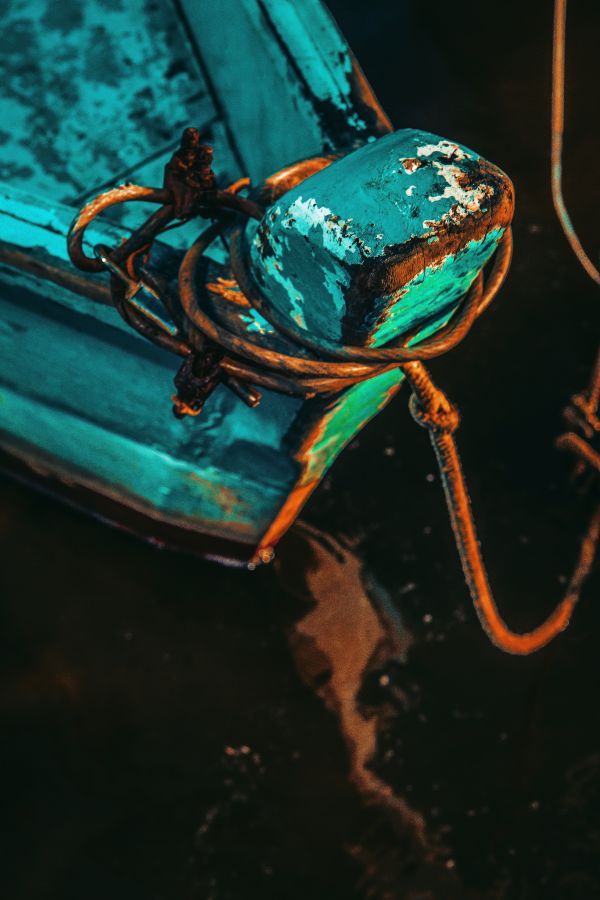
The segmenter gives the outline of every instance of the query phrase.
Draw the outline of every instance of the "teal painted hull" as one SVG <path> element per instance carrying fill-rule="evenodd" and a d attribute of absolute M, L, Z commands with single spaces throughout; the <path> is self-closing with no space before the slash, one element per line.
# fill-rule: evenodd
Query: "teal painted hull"
<path fill-rule="evenodd" d="M 274 256 L 259 258 L 253 227 L 247 230 L 255 272 L 274 307 L 296 324 L 332 340 L 348 340 L 346 299 L 353 266 L 365 261 L 354 245 L 340 243 L 332 253 L 314 209 L 355 220 L 354 233 L 374 257 L 388 255 L 388 246 L 440 240 L 429 218 L 445 226 L 457 203 L 478 219 L 486 212 L 487 228 L 449 250 L 412 276 L 408 289 L 396 284 L 360 315 L 360 325 L 350 341 L 378 346 L 407 329 L 420 328 L 419 338 L 432 333 L 444 323 L 497 244 L 508 220 L 489 211 L 485 192 L 463 199 L 452 179 L 447 148 L 434 148 L 435 137 L 407 130 L 370 144 L 391 129 L 335 25 L 317 0 L 221 0 L 217 3 L 129 4 L 89 2 L 76 14 L 51 1 L 13 0 L 4 22 L 11 36 L 4 59 L 3 83 L 9 87 L 2 109 L 9 135 L 3 155 L 4 183 L 0 212 L 0 442 L 6 458 L 98 514 L 161 542 L 179 543 L 224 560 L 249 560 L 258 548 L 274 545 L 347 442 L 390 400 L 402 381 L 397 369 L 329 398 L 300 399 L 265 390 L 260 407 L 251 410 L 222 385 L 215 390 L 198 419 L 174 419 L 170 401 L 176 361 L 129 330 L 112 308 L 103 276 L 77 274 L 66 255 L 66 236 L 70 221 L 84 200 L 118 181 L 156 185 L 185 125 L 195 124 L 215 148 L 215 172 L 221 185 L 248 174 L 255 185 L 282 166 L 299 158 L 364 147 L 291 191 L 275 205 L 270 235 Z M 422 151 L 430 167 L 413 173 L 406 163 L 392 192 L 389 160 L 384 162 L 378 189 L 341 193 L 335 170 L 351 175 L 358 159 L 366 181 L 381 162 L 384 145 L 409 162 Z M 149 213 L 142 204 L 100 219 L 87 241 L 114 245 Z M 270 338 L 259 317 L 248 309 L 238 318 L 241 329 L 259 343 Z M 199 227 L 193 223 L 171 233 L 166 258 L 193 241 Z M 488 164 L 480 183 L 510 195 L 510 182 Z M 218 252 L 211 262 L 217 277 L 232 275 Z M 456 144 L 453 155 L 465 153 L 475 166 L 480 158 Z M 290 266 L 307 293 L 287 279 Z"/>

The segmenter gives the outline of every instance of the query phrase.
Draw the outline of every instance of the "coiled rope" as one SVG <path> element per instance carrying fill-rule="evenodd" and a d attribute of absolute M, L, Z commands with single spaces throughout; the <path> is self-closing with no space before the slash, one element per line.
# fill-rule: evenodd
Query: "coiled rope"
<path fill-rule="evenodd" d="M 129 302 L 131 289 L 135 289 L 136 262 L 162 231 L 171 226 L 175 217 L 171 195 L 163 189 L 127 185 L 101 195 L 81 210 L 69 234 L 69 253 L 74 263 L 86 271 L 110 270 L 113 302 L 125 320 L 148 339 L 181 356 L 203 355 L 210 346 L 220 348 L 219 369 L 240 394 L 243 383 L 304 397 L 335 393 L 393 368 L 401 368 L 411 388 L 410 411 L 417 424 L 427 429 L 436 457 L 463 573 L 481 624 L 492 642 L 503 651 L 526 656 L 546 646 L 566 627 L 594 561 L 600 535 L 600 504 L 596 509 L 580 548 L 578 560 L 562 600 L 542 625 L 526 633 L 515 633 L 502 618 L 490 587 L 482 555 L 455 436 L 460 420 L 458 411 L 432 379 L 422 361 L 443 354 L 458 344 L 495 297 L 510 267 L 512 248 L 510 229 L 503 236 L 486 282 L 480 272 L 457 310 L 437 334 L 411 347 L 415 334 L 405 334 L 381 348 L 343 346 L 324 340 L 314 340 L 308 333 L 284 320 L 265 302 L 247 267 L 243 231 L 238 227 L 231 236 L 231 266 L 240 288 L 250 303 L 301 353 L 284 353 L 260 347 L 216 322 L 202 307 L 197 289 L 197 269 L 205 251 L 222 231 L 224 210 L 232 210 L 260 220 L 263 208 L 237 195 L 241 181 L 224 191 L 212 192 L 211 201 L 216 222 L 205 230 L 186 253 L 179 269 L 178 292 L 142 266 L 143 283 L 161 300 L 176 326 L 176 334 L 168 334 Z M 586 255 L 574 231 L 562 197 L 561 164 L 564 115 L 564 53 L 566 0 L 556 0 L 553 64 L 552 141 L 552 190 L 557 213 L 574 252 L 590 276 L 600 284 L 600 274 Z M 104 208 L 130 199 L 164 204 L 146 223 L 117 249 L 98 248 L 95 260 L 85 255 L 82 247 L 86 227 Z M 592 387 L 586 399 L 600 398 L 600 389 Z M 594 465 L 594 458 L 580 454 Z"/>
<path fill-rule="evenodd" d="M 301 396 L 332 394 L 393 368 L 400 368 L 411 386 L 410 410 L 416 422 L 428 430 L 439 466 L 451 523 L 465 578 L 483 628 L 496 646 L 512 654 L 529 654 L 548 644 L 567 624 L 593 562 L 600 531 L 600 507 L 596 512 L 580 550 L 579 560 L 562 602 L 541 626 L 525 634 L 517 634 L 506 625 L 493 598 L 478 541 L 471 507 L 454 434 L 459 424 L 459 412 L 433 381 L 422 361 L 443 354 L 462 340 L 496 295 L 508 271 L 512 252 L 512 237 L 509 229 L 503 236 L 486 282 L 480 272 L 457 311 L 437 334 L 409 348 L 413 334 L 406 334 L 381 349 L 343 346 L 311 338 L 306 332 L 284 321 L 264 301 L 245 263 L 245 249 L 240 228 L 231 237 L 231 263 L 234 274 L 247 299 L 288 341 L 304 350 L 304 355 L 283 353 L 259 346 L 219 324 L 202 308 L 197 286 L 198 267 L 206 250 L 221 232 L 224 223 L 217 221 L 205 230 L 186 253 L 179 269 L 178 291 L 160 282 L 144 267 L 143 274 L 177 325 L 175 336 L 164 332 L 127 301 L 127 272 L 133 273 L 133 262 L 173 220 L 173 211 L 162 190 L 128 186 L 107 193 L 84 208 L 71 229 L 69 244 L 71 259 L 89 269 L 110 268 L 112 293 L 115 305 L 127 322 L 147 338 L 181 356 L 206 353 L 207 341 L 225 351 L 219 365 L 226 376 L 252 385 Z M 133 199 L 166 204 L 114 252 L 101 254 L 98 260 L 83 255 L 84 230 L 100 211 L 113 204 Z M 243 209 L 228 197 L 227 205 L 248 214 L 247 204 Z M 249 210 L 253 218 L 260 218 L 260 209 Z"/>

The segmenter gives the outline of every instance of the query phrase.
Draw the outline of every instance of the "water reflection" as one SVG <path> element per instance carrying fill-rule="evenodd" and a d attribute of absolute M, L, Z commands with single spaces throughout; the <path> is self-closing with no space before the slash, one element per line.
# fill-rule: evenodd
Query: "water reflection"
<path fill-rule="evenodd" d="M 308 611 L 294 622 L 290 630 L 290 643 L 300 675 L 320 696 L 328 709 L 335 715 L 349 755 L 349 777 L 365 803 L 384 813 L 389 829 L 379 821 L 376 840 L 365 831 L 351 850 L 364 868 L 363 886 L 367 897 L 433 898 L 432 885 L 450 899 L 458 886 L 453 870 L 454 864 L 439 834 L 428 832 L 423 815 L 402 796 L 402 783 L 393 784 L 381 777 L 372 766 L 377 752 L 379 735 L 387 720 L 395 715 L 396 709 L 387 702 L 369 703 L 364 695 L 364 688 L 370 677 L 405 664 L 414 638 L 402 621 L 387 592 L 365 568 L 355 542 L 330 536 L 300 521 L 295 527 L 293 551 L 304 562 L 300 578 L 291 577 L 287 557 L 292 551 L 290 542 L 279 559 L 278 568 L 286 585 L 295 584 L 295 591 L 309 606 Z M 406 710 L 411 704 L 410 698 L 400 686 L 392 684 L 389 674 L 379 674 L 380 683 L 393 692 L 396 705 Z M 420 883 L 424 870 L 429 887 Z"/>
<path fill-rule="evenodd" d="M 466 604 L 459 575 L 453 583 L 436 565 L 428 566 L 432 539 L 423 533 L 432 511 L 415 507 L 413 529 L 403 531 L 401 560 L 381 532 L 350 541 L 299 523 L 280 547 L 276 563 L 250 575 L 155 550 L 17 486 L 0 481 L 0 666 L 0 758 L 5 895 L 13 900 L 182 900 L 306 900 L 589 900 L 598 895 L 600 765 L 598 723 L 590 693 L 597 674 L 598 605 L 583 603 L 575 626 L 549 651 L 525 661 L 505 657 L 489 645 Z"/>

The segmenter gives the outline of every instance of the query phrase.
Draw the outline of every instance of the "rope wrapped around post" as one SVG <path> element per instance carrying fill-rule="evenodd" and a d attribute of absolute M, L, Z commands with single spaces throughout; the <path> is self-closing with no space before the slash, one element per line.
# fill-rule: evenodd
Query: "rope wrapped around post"
<path fill-rule="evenodd" d="M 72 225 L 68 247 L 73 263 L 86 271 L 110 270 L 113 303 L 127 323 L 148 339 L 184 358 L 176 383 L 179 391 L 174 399 L 176 415 L 197 415 L 210 392 L 221 380 L 253 407 L 260 401 L 259 387 L 305 397 L 335 393 L 394 368 L 402 370 L 411 388 L 410 409 L 415 420 L 428 430 L 439 466 L 450 518 L 466 582 L 482 625 L 493 643 L 505 652 L 526 655 L 548 644 L 567 624 L 594 559 L 600 532 L 600 507 L 596 510 L 564 599 L 541 627 L 523 635 L 513 632 L 502 619 L 491 592 L 479 546 L 471 506 L 454 434 L 459 424 L 459 412 L 432 380 L 422 361 L 442 355 L 459 343 L 496 296 L 509 270 L 513 242 L 510 228 L 502 236 L 487 280 L 480 271 L 459 306 L 436 334 L 415 344 L 416 334 L 405 334 L 381 348 L 368 348 L 315 339 L 306 331 L 281 319 L 263 298 L 247 266 L 242 228 L 234 228 L 230 243 L 232 271 L 246 299 L 293 347 L 301 348 L 302 353 L 285 353 L 265 348 L 217 323 L 203 308 L 197 289 L 197 270 L 204 253 L 226 225 L 232 226 L 232 214 L 261 219 L 263 207 L 236 192 L 248 182 L 239 182 L 220 192 L 208 178 L 206 165 L 197 166 L 191 153 L 183 162 L 180 156 L 168 173 L 162 190 L 129 185 L 107 192 L 86 205 Z M 163 204 L 141 227 L 113 252 L 102 246 L 93 259 L 83 251 L 84 230 L 104 208 L 130 199 Z M 194 215 L 213 219 L 184 256 L 179 269 L 177 289 L 137 262 L 163 230 Z M 167 333 L 129 301 L 137 279 L 160 300 L 175 326 L 175 333 Z M 175 178 L 189 179 L 177 198 L 173 186 Z"/>

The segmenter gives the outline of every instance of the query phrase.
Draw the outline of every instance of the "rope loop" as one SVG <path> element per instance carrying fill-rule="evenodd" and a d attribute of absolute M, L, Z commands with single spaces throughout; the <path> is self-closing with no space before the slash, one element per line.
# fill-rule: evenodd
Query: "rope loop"
<path fill-rule="evenodd" d="M 422 399 L 414 391 L 409 398 L 409 409 L 413 419 L 420 426 L 438 434 L 453 434 L 458 428 L 460 424 L 460 414 L 458 408 L 443 395 L 440 397 L 436 396 L 435 403 L 424 405 Z"/>
<path fill-rule="evenodd" d="M 594 560 L 600 533 L 600 507 L 594 515 L 565 598 L 542 626 L 526 634 L 514 634 L 502 620 L 489 586 L 454 435 L 460 423 L 459 411 L 433 382 L 422 361 L 441 355 L 459 343 L 495 297 L 509 269 L 513 242 L 509 228 L 501 238 L 487 281 L 480 272 L 448 321 L 436 334 L 415 343 L 418 334 L 405 334 L 381 348 L 346 346 L 318 340 L 281 319 L 263 299 L 250 274 L 239 233 L 231 239 L 231 266 L 243 294 L 291 348 L 288 353 L 268 349 L 218 323 L 204 310 L 197 286 L 197 272 L 201 258 L 232 212 L 260 219 L 264 210 L 256 203 L 236 194 L 246 183 L 238 182 L 225 191 L 217 191 L 210 167 L 211 154 L 193 130 L 186 131 L 181 147 L 168 165 L 163 189 L 128 186 L 110 191 L 87 204 L 72 225 L 68 247 L 73 263 L 86 271 L 110 270 L 113 303 L 126 322 L 148 339 L 184 358 L 175 380 L 177 393 L 172 399 L 176 416 L 197 415 L 215 387 L 222 382 L 252 407 L 260 401 L 257 385 L 296 396 L 332 395 L 391 369 L 401 369 L 412 389 L 408 407 L 416 423 L 428 430 L 438 463 L 463 572 L 482 625 L 492 641 L 508 653 L 528 654 L 543 647 L 566 626 Z M 194 215 L 214 220 L 187 251 L 179 268 L 178 289 L 143 266 L 144 281 L 135 281 L 137 257 L 149 250 L 157 236 L 176 220 L 183 221 Z M 126 200 L 163 203 L 157 211 L 115 251 L 100 246 L 94 259 L 83 252 L 84 230 L 103 209 Z M 149 287 L 174 323 L 174 333 L 165 333 L 143 306 L 130 302 L 141 287 Z"/>

